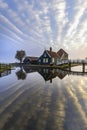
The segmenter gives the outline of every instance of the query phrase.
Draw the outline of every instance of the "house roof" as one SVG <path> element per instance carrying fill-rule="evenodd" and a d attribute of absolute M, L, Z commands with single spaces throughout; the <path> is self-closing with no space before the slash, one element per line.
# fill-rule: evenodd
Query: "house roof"
<path fill-rule="evenodd" d="M 68 55 L 69 54 L 62 49 L 60 49 L 57 53 L 58 56 L 60 57 L 64 54 Z"/>
<path fill-rule="evenodd" d="M 46 50 L 49 55 L 54 58 L 59 58 L 58 54 L 56 52 L 52 51 Z"/>
<path fill-rule="evenodd" d="M 28 56 L 26 57 L 25 58 L 25 59 L 29 59 L 30 61 L 34 61 L 38 60 L 38 57 L 32 57 Z"/>

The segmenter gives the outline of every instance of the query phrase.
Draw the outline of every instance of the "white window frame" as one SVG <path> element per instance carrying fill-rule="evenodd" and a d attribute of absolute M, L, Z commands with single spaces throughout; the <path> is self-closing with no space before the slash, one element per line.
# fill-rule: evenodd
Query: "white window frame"
<path fill-rule="evenodd" d="M 53 64 L 55 60 L 54 59 L 53 57 L 52 60 Z"/>
<path fill-rule="evenodd" d="M 48 58 L 45 59 L 46 63 L 48 63 Z"/>

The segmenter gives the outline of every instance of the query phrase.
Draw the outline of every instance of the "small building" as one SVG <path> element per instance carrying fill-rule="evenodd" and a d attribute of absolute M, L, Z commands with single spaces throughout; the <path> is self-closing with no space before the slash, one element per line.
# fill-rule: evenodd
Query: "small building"
<path fill-rule="evenodd" d="M 38 57 L 30 57 L 29 56 L 25 57 L 25 59 L 23 61 L 23 63 L 28 64 L 38 64 Z"/>
<path fill-rule="evenodd" d="M 60 49 L 57 53 L 59 57 L 60 60 L 68 60 L 68 53 L 66 52 L 62 49 Z"/>
<path fill-rule="evenodd" d="M 58 59 L 60 58 L 56 52 L 52 51 L 52 48 L 50 46 L 50 50 L 45 50 L 41 56 L 39 57 L 38 62 L 40 64 L 48 65 L 51 64 L 56 64 Z"/>

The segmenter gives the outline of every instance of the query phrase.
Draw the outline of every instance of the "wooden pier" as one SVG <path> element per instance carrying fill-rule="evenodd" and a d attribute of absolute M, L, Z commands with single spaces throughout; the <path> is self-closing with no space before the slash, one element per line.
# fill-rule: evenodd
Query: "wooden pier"
<path fill-rule="evenodd" d="M 68 64 L 69 71 L 71 71 L 72 65 L 74 64 L 83 66 L 82 67 L 82 72 L 85 72 L 85 67 L 87 64 L 87 60 L 65 60 L 58 62 L 57 65 L 61 65 Z"/>

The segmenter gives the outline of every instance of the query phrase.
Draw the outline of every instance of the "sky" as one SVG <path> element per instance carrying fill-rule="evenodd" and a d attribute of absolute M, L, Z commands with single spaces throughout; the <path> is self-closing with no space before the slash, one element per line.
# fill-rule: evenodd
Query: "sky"
<path fill-rule="evenodd" d="M 69 54 L 69 58 L 72 59 L 84 59 L 87 55 L 87 0 L 0 0 L 0 62 L 16 62 L 15 55 L 17 50 L 25 50 L 27 56 L 40 56 L 43 52 L 45 49 L 49 49 L 51 46 L 53 50 L 57 52 L 60 48 L 62 48 Z"/>

